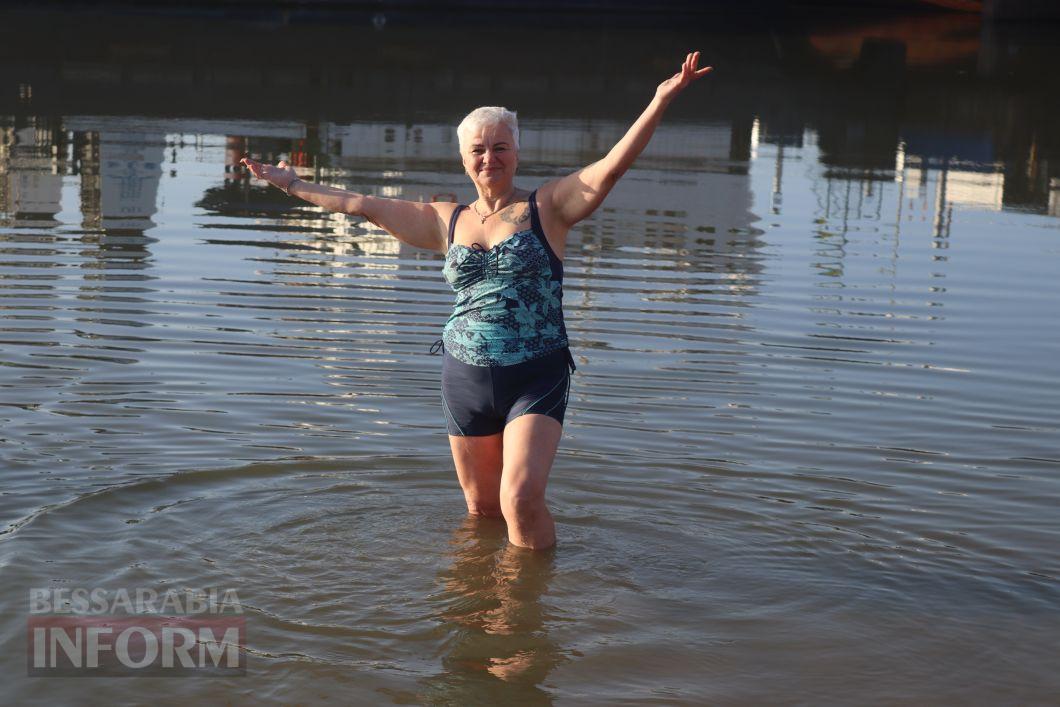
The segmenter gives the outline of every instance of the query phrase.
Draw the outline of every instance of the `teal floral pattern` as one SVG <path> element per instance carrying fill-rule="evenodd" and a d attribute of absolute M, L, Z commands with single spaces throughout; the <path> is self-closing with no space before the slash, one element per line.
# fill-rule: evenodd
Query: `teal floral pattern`
<path fill-rule="evenodd" d="M 489 250 L 454 244 L 448 249 L 443 274 L 456 294 L 454 310 L 443 329 L 444 350 L 465 363 L 483 366 L 507 366 L 543 356 L 568 345 L 562 311 L 562 266 L 555 271 L 541 236 L 530 228 L 512 235 Z"/>

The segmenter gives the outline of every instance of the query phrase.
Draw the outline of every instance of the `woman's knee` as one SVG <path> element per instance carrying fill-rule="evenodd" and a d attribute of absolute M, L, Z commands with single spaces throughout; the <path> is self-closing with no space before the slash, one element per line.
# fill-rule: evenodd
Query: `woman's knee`
<path fill-rule="evenodd" d="M 468 514 L 479 516 L 493 518 L 503 517 L 501 505 L 497 499 L 490 500 L 467 498 Z"/>
<path fill-rule="evenodd" d="M 531 521 L 542 513 L 545 509 L 545 503 L 544 494 L 532 492 L 525 489 L 514 488 L 510 489 L 502 488 L 500 498 L 501 509 L 504 517 L 510 521 Z"/>

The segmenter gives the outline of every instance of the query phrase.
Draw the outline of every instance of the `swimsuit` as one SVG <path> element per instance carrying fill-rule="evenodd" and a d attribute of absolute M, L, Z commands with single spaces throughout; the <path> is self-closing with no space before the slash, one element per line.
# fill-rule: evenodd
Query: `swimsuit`
<path fill-rule="evenodd" d="M 497 434 L 514 418 L 527 413 L 547 414 L 562 424 L 569 392 L 570 374 L 576 369 L 570 352 L 562 312 L 562 288 L 563 266 L 546 239 L 538 215 L 535 190 L 528 198 L 532 227 L 515 233 L 488 250 L 477 243 L 470 247 L 454 243 L 455 226 L 460 213 L 469 206 L 461 205 L 454 210 L 449 224 L 448 245 L 443 274 L 456 294 L 455 307 L 445 326 L 442 339 L 434 345 L 443 348 L 442 399 L 449 435 L 474 436 Z"/>

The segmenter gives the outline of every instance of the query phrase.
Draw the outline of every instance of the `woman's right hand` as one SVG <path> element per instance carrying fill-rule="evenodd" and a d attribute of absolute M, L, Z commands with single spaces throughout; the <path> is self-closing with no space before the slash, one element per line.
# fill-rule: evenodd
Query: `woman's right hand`
<path fill-rule="evenodd" d="M 657 97 L 668 104 L 678 94 L 692 82 L 711 72 L 714 68 L 710 66 L 701 69 L 697 68 L 700 55 L 699 50 L 688 54 L 680 70 L 670 78 L 662 82 L 657 89 Z"/>
<path fill-rule="evenodd" d="M 257 161 L 245 156 L 241 161 L 251 172 L 254 177 L 261 179 L 282 190 L 286 191 L 294 180 L 299 178 L 295 170 L 287 162 L 282 160 L 275 166 Z"/>

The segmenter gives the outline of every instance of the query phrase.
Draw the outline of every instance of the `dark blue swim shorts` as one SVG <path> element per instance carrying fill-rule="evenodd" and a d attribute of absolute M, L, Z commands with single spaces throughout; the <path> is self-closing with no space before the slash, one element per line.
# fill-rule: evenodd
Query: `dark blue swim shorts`
<path fill-rule="evenodd" d="M 569 348 L 565 347 L 549 354 L 517 364 L 495 367 L 470 365 L 457 359 L 447 352 L 443 354 L 442 387 L 442 401 L 449 434 L 461 436 L 484 436 L 502 432 L 506 424 L 521 415 L 533 413 L 548 415 L 562 424 L 569 394 L 570 375 L 574 367 Z"/>

